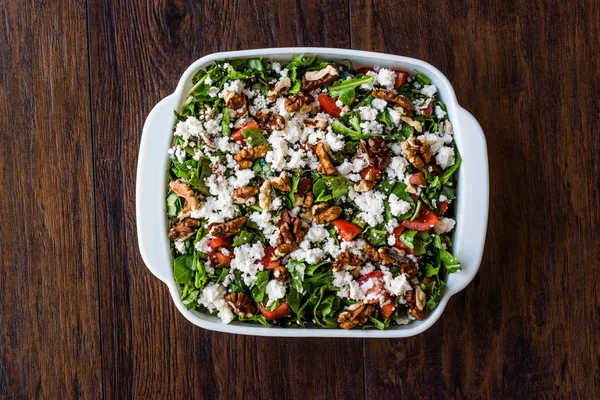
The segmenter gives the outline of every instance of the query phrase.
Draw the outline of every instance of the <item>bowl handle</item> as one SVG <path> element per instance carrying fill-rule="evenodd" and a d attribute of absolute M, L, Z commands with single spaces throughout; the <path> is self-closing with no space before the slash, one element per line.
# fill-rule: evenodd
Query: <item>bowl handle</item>
<path fill-rule="evenodd" d="M 172 140 L 171 132 L 174 121 L 173 110 L 177 108 L 177 98 L 173 94 L 162 100 L 152 109 L 145 122 L 142 134 L 138 161 L 136 191 L 136 206 L 137 228 L 139 246 L 142 257 L 149 270 L 159 279 L 167 283 L 173 280 L 172 260 L 167 240 L 166 195 L 167 183 L 163 181 L 164 173 L 167 167 L 168 159 L 166 149 L 170 147 Z"/>
<path fill-rule="evenodd" d="M 481 262 L 484 248 L 487 225 L 489 202 L 489 180 L 488 159 L 486 141 L 482 128 L 473 115 L 463 108 L 458 108 L 458 122 L 454 128 L 463 133 L 455 139 L 461 152 L 462 162 L 459 172 L 459 191 L 457 198 L 459 203 L 457 219 L 457 225 L 453 242 L 460 246 L 454 248 L 456 257 L 462 262 L 463 269 L 460 273 L 452 274 L 449 279 L 456 279 L 452 291 L 457 292 L 465 288 L 475 276 Z"/>

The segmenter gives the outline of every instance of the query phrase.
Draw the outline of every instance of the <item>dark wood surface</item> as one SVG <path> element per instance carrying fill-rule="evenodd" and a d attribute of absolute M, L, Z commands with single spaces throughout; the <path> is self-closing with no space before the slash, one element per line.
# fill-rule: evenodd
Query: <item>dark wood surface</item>
<path fill-rule="evenodd" d="M 505 1 L 428 2 L 347 0 L 258 2 L 110 1 L 0 2 L 0 348 L 0 398 L 223 398 L 305 399 L 422 398 L 599 398 L 600 394 L 600 104 L 600 6 L 599 2 Z M 205 331 L 190 324 L 176 310 L 165 286 L 147 271 L 138 252 L 135 223 L 135 171 L 142 123 L 153 105 L 173 91 L 182 71 L 194 60 L 211 52 L 277 46 L 324 46 L 373 50 L 421 58 L 437 66 L 453 82 L 460 104 L 473 113 L 486 133 L 490 164 L 490 217 L 484 259 L 475 282 L 451 300 L 442 318 L 421 336 L 399 340 L 290 339 L 244 337 Z"/>

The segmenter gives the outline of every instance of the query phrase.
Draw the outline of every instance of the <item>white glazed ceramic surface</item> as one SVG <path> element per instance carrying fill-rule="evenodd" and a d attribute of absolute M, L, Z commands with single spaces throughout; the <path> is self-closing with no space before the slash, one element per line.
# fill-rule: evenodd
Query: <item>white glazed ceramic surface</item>
<path fill-rule="evenodd" d="M 191 322 L 206 329 L 247 335 L 301 337 L 347 337 L 380 338 L 407 337 L 421 333 L 433 325 L 440 317 L 452 295 L 464 289 L 473 279 L 479 268 L 483 252 L 487 225 L 489 193 L 487 149 L 484 134 L 478 122 L 469 112 L 459 106 L 453 89 L 447 78 L 432 65 L 416 59 L 386 54 L 352 50 L 325 48 L 271 48 L 242 51 L 215 53 L 196 60 L 183 74 L 174 93 L 160 101 L 149 114 L 144 125 L 138 162 L 136 196 L 137 229 L 141 255 L 149 270 L 168 286 L 174 302 L 181 313 Z M 437 308 L 424 320 L 382 331 L 378 330 L 297 328 L 269 328 L 248 323 L 234 322 L 228 325 L 222 323 L 218 317 L 186 309 L 180 299 L 180 287 L 174 280 L 169 242 L 167 237 L 168 223 L 166 212 L 167 167 L 169 160 L 167 152 L 172 142 L 172 128 L 175 122 L 173 110 L 178 109 L 187 97 L 195 72 L 220 59 L 263 57 L 282 62 L 290 60 L 292 55 L 302 53 L 309 55 L 317 54 L 324 60 L 351 60 L 355 67 L 376 66 L 408 71 L 419 71 L 428 76 L 437 87 L 441 98 L 446 104 L 450 120 L 453 124 L 455 140 L 463 160 L 458 177 L 457 210 L 453 252 L 462 264 L 462 270 L 449 276 L 447 282 L 447 290 Z"/>

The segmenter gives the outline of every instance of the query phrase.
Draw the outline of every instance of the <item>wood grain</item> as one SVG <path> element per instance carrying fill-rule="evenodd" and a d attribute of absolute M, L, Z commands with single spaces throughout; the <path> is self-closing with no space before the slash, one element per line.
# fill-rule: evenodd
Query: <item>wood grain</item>
<path fill-rule="evenodd" d="M 491 209 L 485 255 L 475 283 L 451 300 L 441 320 L 422 336 L 405 340 L 367 341 L 366 348 L 367 398 L 405 397 L 434 398 L 460 397 L 489 398 L 596 398 L 600 392 L 600 290 L 599 263 L 600 143 L 596 125 L 600 113 L 598 63 L 600 10 L 598 2 L 571 2 L 559 5 L 548 1 L 484 2 L 460 2 L 428 3 L 352 0 L 353 47 L 421 58 L 434 64 L 452 80 L 460 104 L 475 115 L 486 133 L 490 162 Z"/>
<path fill-rule="evenodd" d="M 159 100 L 173 91 L 181 74 L 190 63 L 204 55 L 218 51 L 251 48 L 303 45 L 349 47 L 348 2 L 284 1 L 271 3 L 268 7 L 263 2 L 204 2 L 156 1 L 152 3 L 104 2 L 92 0 L 90 6 L 94 127 L 95 134 L 100 266 L 106 397 L 121 398 L 148 396 L 155 398 L 241 398 L 246 395 L 255 398 L 325 398 L 334 395 L 349 399 L 364 397 L 362 342 L 353 340 L 292 340 L 245 337 L 209 332 L 193 326 L 178 313 L 165 286 L 147 271 L 138 255 L 134 215 L 135 171 L 139 140 L 145 116 Z"/>
<path fill-rule="evenodd" d="M 89 101 L 89 84 L 85 3 L 56 2 L 0 2 L 0 177 L 0 264 L 2 268 L 0 275 L 0 399 L 57 398 L 61 395 L 73 398 L 98 398 L 102 392 L 102 381 L 93 192 L 94 188 Z"/>

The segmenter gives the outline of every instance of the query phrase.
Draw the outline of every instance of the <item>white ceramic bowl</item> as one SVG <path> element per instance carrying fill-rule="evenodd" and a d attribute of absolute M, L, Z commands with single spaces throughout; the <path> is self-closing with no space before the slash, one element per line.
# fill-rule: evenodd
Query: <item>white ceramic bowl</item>
<path fill-rule="evenodd" d="M 462 290 L 471 282 L 479 268 L 484 246 L 487 225 L 489 194 L 487 149 L 484 134 L 476 119 L 458 104 L 453 88 L 447 78 L 433 66 L 420 60 L 394 55 L 353 50 L 326 48 L 271 48 L 210 54 L 194 62 L 183 74 L 174 93 L 165 98 L 156 105 L 146 119 L 142 134 L 137 173 L 136 204 L 138 237 L 141 255 L 149 270 L 158 278 L 167 284 L 174 302 L 181 313 L 194 324 L 210 330 L 249 335 L 301 337 L 353 337 L 376 338 L 407 337 L 421 333 L 433 325 L 441 315 L 452 295 Z M 447 290 L 437 308 L 424 320 L 386 330 L 359 330 L 300 328 L 269 328 L 253 324 L 237 322 L 225 325 L 217 317 L 186 309 L 180 299 L 180 287 L 174 280 L 169 242 L 167 237 L 168 223 L 166 212 L 167 167 L 169 160 L 167 151 L 172 142 L 172 127 L 175 122 L 173 110 L 178 109 L 185 100 L 192 85 L 192 77 L 198 70 L 219 59 L 263 57 L 282 62 L 290 60 L 292 55 L 300 53 L 310 55 L 317 54 L 324 60 L 351 60 L 355 67 L 368 66 L 377 66 L 408 71 L 419 71 L 428 76 L 437 87 L 441 97 L 447 107 L 449 118 L 453 125 L 455 140 L 463 160 L 458 174 L 457 221 L 454 236 L 454 253 L 461 262 L 462 270 L 449 276 L 447 282 Z"/>

